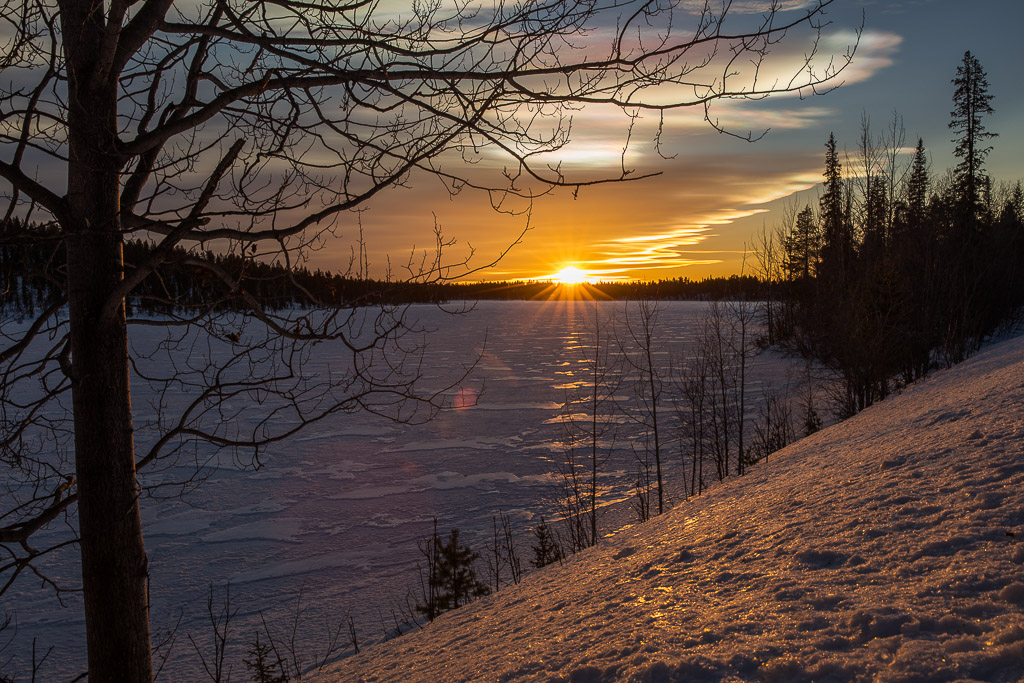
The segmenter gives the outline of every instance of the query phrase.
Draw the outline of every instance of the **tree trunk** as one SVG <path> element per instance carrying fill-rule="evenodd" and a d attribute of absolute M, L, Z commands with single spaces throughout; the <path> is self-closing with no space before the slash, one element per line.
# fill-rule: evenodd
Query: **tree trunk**
<path fill-rule="evenodd" d="M 664 514 L 664 507 L 663 478 L 662 473 L 660 443 L 660 435 L 658 423 L 657 412 L 660 395 L 660 390 L 656 386 L 656 379 L 650 345 L 651 339 L 649 334 L 646 340 L 648 345 L 646 350 L 648 378 L 650 384 L 651 400 L 651 420 L 654 443 L 654 450 L 658 491 L 658 515 Z"/>
<path fill-rule="evenodd" d="M 68 74 L 68 211 L 62 227 L 67 236 L 67 290 L 70 328 L 72 392 L 80 542 L 90 681 L 148 682 L 152 679 L 147 586 L 147 561 L 143 543 L 135 466 L 124 301 L 104 314 L 104 306 L 123 278 L 122 239 L 119 222 L 120 162 L 117 153 L 117 78 L 103 72 L 99 59 L 104 33 L 102 4 L 66 2 L 61 6 Z"/>
<path fill-rule="evenodd" d="M 121 251 L 120 238 L 107 232 L 88 229 L 68 241 L 68 274 L 73 374 L 72 386 L 81 556 L 90 681 L 150 681 L 151 671 L 147 584 L 147 562 L 143 544 L 134 459 L 132 419 L 130 403 L 125 321 L 123 307 L 109 320 L 98 319 L 97 312 L 120 277 Z"/>

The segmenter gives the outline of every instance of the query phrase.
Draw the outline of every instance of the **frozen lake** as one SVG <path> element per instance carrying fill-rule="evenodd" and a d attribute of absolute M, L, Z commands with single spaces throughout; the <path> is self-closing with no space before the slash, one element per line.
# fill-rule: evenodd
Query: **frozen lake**
<path fill-rule="evenodd" d="M 532 555 L 530 529 L 542 515 L 554 518 L 555 464 L 562 453 L 565 408 L 572 389 L 586 383 L 583 349 L 592 316 L 610 317 L 623 309 L 623 302 L 484 302 L 465 315 L 450 318 L 433 306 L 413 306 L 410 312 L 438 329 L 430 337 L 428 382 L 456 378 L 461 363 L 481 358 L 462 389 L 476 404 L 442 411 L 432 422 L 417 426 L 400 425 L 368 414 L 339 414 L 268 450 L 258 472 L 242 472 L 228 463 L 211 469 L 199 489 L 180 500 L 143 501 L 144 535 L 149 560 L 154 638 L 180 621 L 163 680 L 200 680 L 200 665 L 188 634 L 204 649 L 211 643 L 205 603 L 211 584 L 218 602 L 229 585 L 232 609 L 230 660 L 236 679 L 247 678 L 240 658 L 260 623 L 259 610 L 279 635 L 288 630 L 301 594 L 301 638 L 310 645 L 300 649 L 309 662 L 320 653 L 329 625 L 339 623 L 350 609 L 362 643 L 377 641 L 392 624 L 391 607 L 415 585 L 418 540 L 430 533 L 435 515 L 441 532 L 456 526 L 479 553 L 490 533 L 493 514 L 508 513 L 516 529 L 524 566 Z M 35 637 L 37 652 L 55 647 L 42 671 L 46 680 L 71 679 L 84 670 L 84 623 L 75 593 L 63 594 L 64 608 L 50 591 L 24 578 L 4 601 L 3 612 L 15 611 L 19 632 L 1 659 L 27 656 Z M 666 369 L 671 355 L 687 353 L 707 303 L 661 302 L 656 356 Z M 624 500 L 630 496 L 635 465 L 630 445 L 636 427 L 623 421 L 603 478 L 607 501 Z M 752 404 L 766 379 L 783 377 L 799 364 L 769 352 L 756 358 L 747 385 Z M 55 560 L 52 571 L 74 577 L 77 550 Z M 667 479 L 678 475 L 678 439 L 670 432 Z M 632 520 L 621 513 L 604 518 L 604 533 Z M 137 419 L 145 409 L 145 387 L 133 387 Z M 330 364 L 327 348 L 313 362 Z M 25 671 L 25 661 L 16 659 L 18 670 Z"/>

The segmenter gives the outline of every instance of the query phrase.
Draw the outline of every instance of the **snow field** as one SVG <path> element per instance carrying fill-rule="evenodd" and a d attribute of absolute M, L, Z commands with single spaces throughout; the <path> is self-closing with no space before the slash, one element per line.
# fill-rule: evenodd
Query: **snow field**
<path fill-rule="evenodd" d="M 853 418 L 788 447 L 741 478 L 733 478 L 647 524 L 632 527 L 558 566 L 528 575 L 523 582 L 440 618 L 426 628 L 339 662 L 317 681 L 708 681 L 731 680 L 1024 681 L 1024 337 L 1000 343 L 956 368 L 939 373 Z"/>

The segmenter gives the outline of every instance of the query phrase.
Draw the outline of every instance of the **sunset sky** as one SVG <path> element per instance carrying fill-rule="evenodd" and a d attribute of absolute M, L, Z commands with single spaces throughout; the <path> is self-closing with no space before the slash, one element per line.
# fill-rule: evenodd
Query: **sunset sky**
<path fill-rule="evenodd" d="M 711 112 L 730 132 L 768 134 L 754 143 L 719 134 L 703 121 L 703 110 L 676 111 L 667 117 L 662 153 L 673 158 L 660 158 L 650 141 L 656 119 L 640 121 L 624 163 L 638 173 L 657 171 L 659 176 L 642 181 L 582 188 L 575 199 L 570 191 L 559 191 L 534 202 L 526 234 L 497 264 L 487 268 L 527 225 L 526 217 L 496 214 L 485 195 L 466 191 L 451 199 L 438 181 L 424 175 L 380 196 L 361 217 L 372 274 L 380 276 L 388 265 L 398 277 L 412 250 L 432 247 L 435 219 L 446 237 L 459 242 L 447 251 L 450 260 L 460 260 L 471 246 L 474 251 L 472 280 L 545 278 L 571 265 L 594 277 L 617 279 L 695 278 L 739 272 L 745 245 L 762 225 L 779 222 L 786 205 L 816 203 L 826 139 L 833 130 L 841 148 L 855 149 L 863 115 L 869 116 L 874 134 L 883 134 L 897 112 L 903 117 L 908 149 L 923 137 L 936 176 L 955 164 L 948 129 L 953 77 L 965 51 L 971 50 L 987 72 L 995 111 L 985 125 L 997 134 L 987 167 L 994 179 L 1015 181 L 1024 176 L 1024 137 L 1018 132 L 1024 113 L 1019 71 L 1024 57 L 1020 29 L 1024 22 L 1024 4 L 1014 0 L 839 0 L 830 9 L 821 49 L 839 55 L 849 46 L 863 20 L 864 28 L 853 63 L 841 76 L 841 88 L 820 97 L 777 96 L 762 101 L 721 101 Z M 616 110 L 589 108 L 573 117 L 573 143 L 559 156 L 564 170 L 586 177 L 619 172 L 628 119 Z M 345 268 L 351 244 L 342 238 L 314 256 L 314 265 L 334 269 Z M 806 42 L 787 40 L 776 53 L 774 67 L 783 69 L 807 49 Z"/>

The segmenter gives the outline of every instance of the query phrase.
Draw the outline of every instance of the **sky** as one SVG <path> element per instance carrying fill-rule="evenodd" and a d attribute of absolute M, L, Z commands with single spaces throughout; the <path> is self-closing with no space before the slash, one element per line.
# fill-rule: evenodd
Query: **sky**
<path fill-rule="evenodd" d="M 528 216 L 494 212 L 486 195 L 465 190 L 452 199 L 435 178 L 412 176 L 407 186 L 386 192 L 360 215 L 372 275 L 401 276 L 411 253 L 433 246 L 435 224 L 453 244 L 444 257 L 455 264 L 472 254 L 466 280 L 542 279 L 572 265 L 594 279 L 698 278 L 750 271 L 755 232 L 783 221 L 787 208 L 817 203 L 826 139 L 834 131 L 840 148 L 855 152 L 864 116 L 875 135 L 882 135 L 898 113 L 902 118 L 908 150 L 922 137 L 936 177 L 955 164 L 948 126 L 956 68 L 969 49 L 987 72 L 994 112 L 985 123 L 997 135 L 987 166 L 994 180 L 1015 181 L 1024 177 L 1024 138 L 1018 123 L 1024 120 L 1024 98 L 1017 73 L 1024 54 L 1018 28 L 1024 23 L 1024 4 L 1010 0 L 838 0 L 829 9 L 820 52 L 841 55 L 863 25 L 855 57 L 832 92 L 808 97 L 774 96 L 764 100 L 719 102 L 711 113 L 731 133 L 761 135 L 756 142 L 721 134 L 703 121 L 703 110 L 675 112 L 667 116 L 660 155 L 651 143 L 656 119 L 638 121 L 626 159 L 621 154 L 629 120 L 620 112 L 592 107 L 575 114 L 571 143 L 559 156 L 563 169 L 585 178 L 619 174 L 623 162 L 638 174 L 659 174 L 640 181 L 556 191 L 531 203 Z M 352 243 L 340 238 L 313 256 L 313 265 L 342 271 L 348 263 Z M 781 71 L 808 48 L 804 35 L 784 40 L 769 65 Z M 735 3 L 738 9 L 759 3 Z"/>

